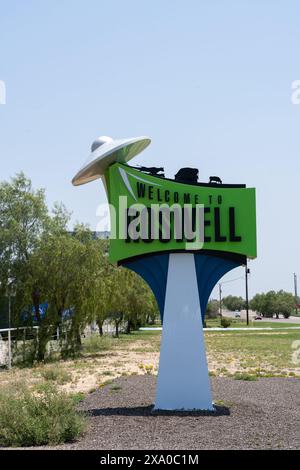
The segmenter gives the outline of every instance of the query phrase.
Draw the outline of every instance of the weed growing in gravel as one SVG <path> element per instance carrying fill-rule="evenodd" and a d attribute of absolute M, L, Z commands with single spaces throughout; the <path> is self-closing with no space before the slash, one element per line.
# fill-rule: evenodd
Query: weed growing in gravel
<path fill-rule="evenodd" d="M 212 403 L 217 406 L 222 406 L 228 408 L 229 408 L 234 404 L 232 403 L 226 402 L 222 400 L 216 400 Z"/>
<path fill-rule="evenodd" d="M 117 392 L 115 391 L 119 391 L 123 388 L 121 386 L 117 385 L 112 385 L 112 387 L 110 387 L 110 391 Z"/>
<path fill-rule="evenodd" d="M 144 371 L 147 375 L 150 375 L 154 373 L 154 365 L 152 364 L 145 364 L 141 363 L 140 365 L 139 363 L 139 368 Z"/>
<path fill-rule="evenodd" d="M 253 381 L 255 381 L 257 380 L 257 376 L 255 375 L 244 373 L 235 373 L 233 377 L 234 377 L 235 380 Z"/>

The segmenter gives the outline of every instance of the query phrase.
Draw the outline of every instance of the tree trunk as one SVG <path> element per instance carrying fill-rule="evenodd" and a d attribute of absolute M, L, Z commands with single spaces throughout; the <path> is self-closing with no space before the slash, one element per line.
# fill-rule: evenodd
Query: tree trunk
<path fill-rule="evenodd" d="M 80 347 L 82 345 L 81 336 L 79 330 L 77 330 L 76 333 L 76 341 L 78 346 Z"/>
<path fill-rule="evenodd" d="M 98 324 L 99 334 L 102 338 L 103 335 L 103 324 Z"/>
<path fill-rule="evenodd" d="M 116 332 L 116 337 L 119 338 L 119 322 L 115 322 Z"/>
<path fill-rule="evenodd" d="M 40 313 L 39 309 L 40 297 L 40 292 L 38 288 L 36 288 L 32 293 L 32 298 L 35 314 L 36 317 L 39 325 L 40 327 L 41 319 Z"/>
<path fill-rule="evenodd" d="M 40 362 L 44 361 L 46 352 L 47 338 L 46 340 L 47 335 L 45 331 L 41 326 L 39 329 L 36 329 L 37 351 L 37 361 Z"/>

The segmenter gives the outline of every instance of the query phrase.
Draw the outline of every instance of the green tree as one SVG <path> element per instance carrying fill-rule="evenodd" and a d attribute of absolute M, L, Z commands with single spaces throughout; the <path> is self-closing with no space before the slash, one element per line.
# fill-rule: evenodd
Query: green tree
<path fill-rule="evenodd" d="M 115 334 L 118 338 L 121 324 L 125 322 L 126 328 L 127 335 L 133 330 L 138 328 L 142 325 L 146 323 L 147 316 L 155 319 L 158 314 L 158 308 L 153 293 L 144 281 L 136 274 L 128 269 L 121 267 L 111 267 L 107 276 L 106 276 L 103 288 L 105 301 L 99 299 L 98 301 L 101 305 L 103 301 L 102 318 L 109 318 L 115 325 Z"/>
<path fill-rule="evenodd" d="M 150 291 L 148 297 L 148 304 L 146 307 L 146 324 L 151 324 L 151 325 L 155 324 L 155 321 L 160 318 L 160 313 L 156 299 L 152 291 Z"/>
<path fill-rule="evenodd" d="M 239 311 L 245 308 L 245 300 L 241 297 L 239 297 L 230 295 L 228 296 L 223 298 L 223 303 L 226 308 L 231 311 L 239 310 Z"/>
<path fill-rule="evenodd" d="M 68 230 L 70 214 L 62 204 L 55 204 L 52 214 L 48 211 L 43 190 L 34 190 L 30 180 L 21 173 L 11 180 L 0 184 L 0 287 L 1 311 L 7 302 L 5 298 L 8 284 L 13 284 L 15 293 L 13 308 L 17 324 L 38 325 L 38 332 L 33 343 L 32 359 L 44 360 L 48 343 L 57 330 L 64 333 L 59 336 L 63 339 L 65 353 L 76 353 L 81 343 L 81 335 L 86 325 L 93 321 L 97 322 L 100 334 L 103 334 L 103 323 L 109 316 L 115 324 L 117 337 L 122 322 L 126 322 L 128 333 L 146 322 L 147 318 L 155 319 L 158 313 L 157 304 L 151 291 L 143 280 L 132 271 L 111 265 L 108 260 L 108 241 L 93 239 L 92 233 L 87 226 L 80 224 L 76 226 L 72 234 Z M 47 305 L 43 313 L 40 308 L 41 304 Z"/>
<path fill-rule="evenodd" d="M 249 305 L 250 309 L 258 313 L 258 314 L 262 314 L 263 309 L 264 299 L 265 294 L 257 294 L 250 300 Z"/>
<path fill-rule="evenodd" d="M 45 231 L 49 221 L 48 213 L 45 201 L 45 194 L 43 189 L 34 190 L 30 180 L 22 172 L 9 181 L 0 183 L 0 295 L 5 295 L 9 282 L 13 285 L 15 293 L 14 312 L 15 317 L 29 302 L 34 304 L 37 316 L 39 316 L 39 309 L 36 303 L 36 293 L 33 289 L 29 294 L 26 290 L 27 280 L 32 274 L 29 263 L 30 257 L 36 248 L 42 235 Z"/>
<path fill-rule="evenodd" d="M 81 227 L 76 228 L 74 236 L 65 231 L 57 231 L 57 222 L 54 218 L 54 230 L 43 237 L 36 251 L 32 256 L 31 261 L 35 275 L 30 281 L 37 287 L 39 294 L 38 302 L 48 302 L 49 306 L 47 314 L 39 323 L 39 339 L 38 360 L 44 359 L 46 345 L 50 338 L 58 328 L 62 326 L 65 313 L 69 312 L 69 318 L 64 324 L 68 327 L 66 352 L 75 354 L 81 344 L 81 335 L 85 325 L 94 319 L 94 313 L 92 309 L 92 299 L 98 284 L 101 273 L 101 264 L 103 259 L 100 242 L 92 239 L 90 231 Z"/>
<path fill-rule="evenodd" d="M 276 292 L 272 290 L 268 292 L 263 296 L 261 309 L 262 307 L 262 312 L 261 312 L 264 317 L 268 317 L 271 318 L 273 317 L 276 310 Z"/>
<path fill-rule="evenodd" d="M 209 318 L 216 318 L 219 312 L 219 301 L 213 299 L 209 301 L 206 308 L 206 316 Z"/>
<path fill-rule="evenodd" d="M 277 292 L 271 291 L 264 293 L 260 294 L 256 294 L 250 302 L 250 308 L 266 317 L 272 318 L 275 314 L 277 319 L 281 313 L 286 319 L 292 314 L 295 303 L 294 296 L 290 293 L 281 290 Z"/>
<path fill-rule="evenodd" d="M 276 308 L 275 313 L 277 318 L 278 318 L 281 313 L 285 318 L 289 318 L 289 317 L 293 312 L 295 305 L 295 299 L 293 294 L 281 290 L 276 293 Z"/>

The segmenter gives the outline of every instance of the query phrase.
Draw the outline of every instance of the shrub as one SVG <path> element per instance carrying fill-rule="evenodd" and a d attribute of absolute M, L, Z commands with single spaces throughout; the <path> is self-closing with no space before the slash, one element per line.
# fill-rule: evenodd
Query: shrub
<path fill-rule="evenodd" d="M 41 374 L 45 380 L 50 381 L 55 381 L 59 384 L 63 384 L 69 382 L 72 378 L 70 374 L 66 371 L 60 368 L 55 367 L 51 367 L 43 370 Z"/>
<path fill-rule="evenodd" d="M 114 341 L 110 336 L 105 336 L 91 335 L 89 338 L 84 341 L 84 351 L 87 353 L 91 354 L 96 353 L 102 351 L 110 350 L 112 348 Z"/>
<path fill-rule="evenodd" d="M 254 381 L 258 380 L 257 379 L 257 376 L 252 374 L 242 373 L 237 373 L 234 375 L 234 379 L 237 380 Z"/>
<path fill-rule="evenodd" d="M 231 321 L 228 318 L 222 317 L 221 322 L 221 326 L 224 328 L 226 328 L 230 326 L 231 325 Z"/>
<path fill-rule="evenodd" d="M 66 394 L 57 391 L 56 388 L 49 384 L 41 389 L 39 393 L 35 390 L 34 394 L 25 384 L 17 383 L 16 384 L 4 387 L 0 391 L 0 446 L 32 446 L 50 444 L 57 444 L 63 442 L 69 442 L 80 436 L 85 427 L 85 417 L 76 410 L 74 400 Z"/>
<path fill-rule="evenodd" d="M 144 371 L 147 375 L 150 375 L 154 373 L 154 365 L 150 364 L 139 364 L 139 368 Z"/>

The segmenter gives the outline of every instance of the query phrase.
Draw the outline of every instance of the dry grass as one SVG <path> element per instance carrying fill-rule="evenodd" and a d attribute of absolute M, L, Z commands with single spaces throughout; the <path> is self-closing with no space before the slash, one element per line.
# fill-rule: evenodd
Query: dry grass
<path fill-rule="evenodd" d="M 158 369 L 160 341 L 161 335 L 160 331 L 148 331 L 146 332 L 136 332 L 131 335 L 123 335 L 118 339 L 108 337 L 104 338 L 96 338 L 86 341 L 80 358 L 73 360 L 64 360 L 46 364 L 38 364 L 30 368 L 23 368 L 15 367 L 10 371 L 0 371 L 0 388 L 20 378 L 34 388 L 50 381 L 56 385 L 60 390 L 70 393 L 88 393 L 121 376 L 151 374 L 156 374 Z M 207 355 L 210 374 L 214 376 L 234 376 L 238 374 L 242 377 L 249 375 L 258 377 L 265 376 L 286 376 L 300 377 L 300 366 L 292 363 L 292 342 L 300 338 L 300 331 L 242 332 L 236 332 L 207 332 L 205 336 L 207 348 Z"/>

